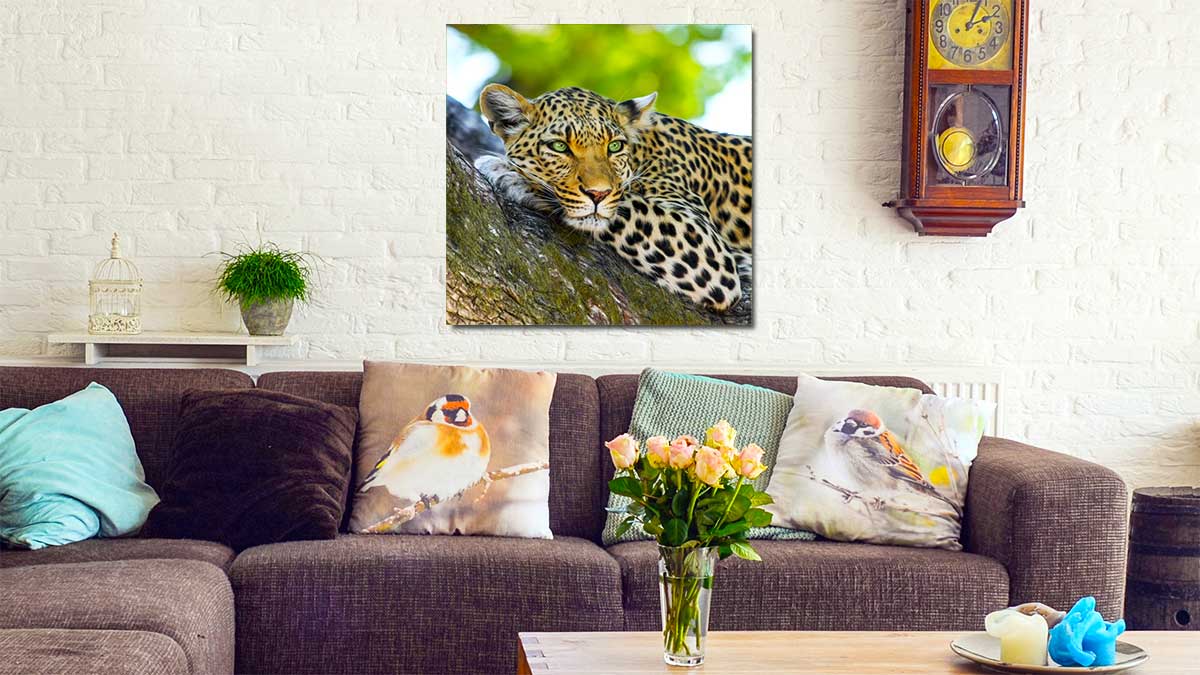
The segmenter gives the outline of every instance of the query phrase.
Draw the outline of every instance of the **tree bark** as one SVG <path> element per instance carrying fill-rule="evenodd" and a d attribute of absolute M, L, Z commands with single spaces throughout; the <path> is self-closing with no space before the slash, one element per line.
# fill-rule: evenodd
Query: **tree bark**
<path fill-rule="evenodd" d="M 483 154 L 502 154 L 503 148 L 477 114 L 447 97 L 447 185 L 447 322 L 456 325 L 746 325 L 751 324 L 750 277 L 743 276 L 744 299 L 724 314 L 709 311 L 661 287 L 635 270 L 607 245 L 533 211 L 498 198 L 486 180 L 474 169 L 473 160 Z"/>

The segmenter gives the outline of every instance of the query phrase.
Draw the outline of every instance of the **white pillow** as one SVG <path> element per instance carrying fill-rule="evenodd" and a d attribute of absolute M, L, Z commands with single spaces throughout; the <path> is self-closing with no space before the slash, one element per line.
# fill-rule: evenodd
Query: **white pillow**
<path fill-rule="evenodd" d="M 994 414 L 994 403 L 924 394 L 916 389 L 875 386 L 851 382 L 830 382 L 801 374 L 768 490 L 776 503 L 767 507 L 780 526 L 813 531 L 827 539 L 961 550 L 960 535 L 969 469 L 983 432 Z"/>

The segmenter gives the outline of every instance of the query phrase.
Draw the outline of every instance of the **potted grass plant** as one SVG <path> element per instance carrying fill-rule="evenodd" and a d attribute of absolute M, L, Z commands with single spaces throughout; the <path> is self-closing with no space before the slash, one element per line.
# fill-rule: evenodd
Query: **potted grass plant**
<path fill-rule="evenodd" d="M 295 301 L 308 301 L 312 271 L 307 254 L 284 250 L 273 243 L 265 243 L 255 247 L 246 247 L 234 254 L 224 253 L 216 288 L 230 301 L 238 303 L 244 324 L 251 335 L 264 336 L 283 335 L 290 320 Z"/>

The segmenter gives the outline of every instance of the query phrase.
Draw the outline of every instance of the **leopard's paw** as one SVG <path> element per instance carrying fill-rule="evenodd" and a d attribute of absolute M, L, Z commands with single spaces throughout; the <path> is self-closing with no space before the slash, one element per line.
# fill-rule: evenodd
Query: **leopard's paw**
<path fill-rule="evenodd" d="M 492 155 L 485 155 L 475 159 L 475 168 L 489 181 L 497 195 L 509 201 L 539 210 L 543 205 L 544 200 L 531 187 L 527 180 L 513 169 L 505 158 Z"/>

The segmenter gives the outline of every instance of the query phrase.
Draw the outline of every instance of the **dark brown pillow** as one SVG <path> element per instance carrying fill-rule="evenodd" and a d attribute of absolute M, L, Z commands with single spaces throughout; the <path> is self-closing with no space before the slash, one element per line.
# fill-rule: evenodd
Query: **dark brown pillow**
<path fill-rule="evenodd" d="M 345 508 L 358 411 L 275 391 L 240 389 L 236 390 L 189 390 L 183 394 L 179 425 L 166 478 L 160 491 L 161 502 L 152 510 L 141 534 L 146 537 L 206 539 L 223 543 L 238 551 L 252 546 L 284 541 L 335 538 Z"/>

